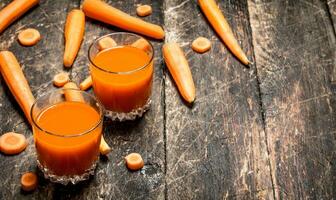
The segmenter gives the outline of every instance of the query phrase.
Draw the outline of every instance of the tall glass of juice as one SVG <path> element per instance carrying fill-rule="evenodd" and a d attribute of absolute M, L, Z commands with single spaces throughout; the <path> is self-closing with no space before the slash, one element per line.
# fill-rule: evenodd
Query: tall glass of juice
<path fill-rule="evenodd" d="M 35 145 L 38 159 L 38 165 L 45 177 L 54 182 L 65 184 L 70 182 L 74 184 L 80 181 L 88 179 L 94 172 L 99 154 L 99 147 L 102 133 L 103 115 L 103 108 L 99 101 L 93 96 L 83 91 L 70 89 L 61 89 L 44 94 L 38 98 L 32 106 L 31 113 Z"/>
<path fill-rule="evenodd" d="M 105 115 L 115 120 L 131 120 L 141 116 L 149 108 L 152 85 L 153 73 L 153 61 L 154 51 L 150 42 L 138 35 L 124 32 L 119 32 L 103 36 L 95 40 L 91 45 L 89 49 L 90 70 L 93 83 L 93 88 L 95 94 L 105 107 Z"/>

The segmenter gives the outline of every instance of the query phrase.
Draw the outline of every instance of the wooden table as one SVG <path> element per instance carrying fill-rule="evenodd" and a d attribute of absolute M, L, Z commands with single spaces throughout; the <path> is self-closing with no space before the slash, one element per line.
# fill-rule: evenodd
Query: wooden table
<path fill-rule="evenodd" d="M 152 41 L 155 48 L 155 75 L 151 108 L 144 117 L 135 121 L 119 123 L 106 120 L 104 135 L 114 151 L 106 158 L 101 158 L 95 174 L 90 180 L 74 186 L 63 186 L 46 181 L 39 172 L 39 185 L 36 191 L 28 194 L 21 191 L 19 181 L 21 174 L 27 171 L 37 171 L 35 151 L 31 129 L 2 78 L 0 78 L 0 132 L 16 131 L 26 135 L 30 145 L 22 154 L 15 156 L 0 155 L 0 199 L 202 199 L 336 199 L 336 83 L 336 47 L 335 43 L 336 0 L 242 0 L 220 1 L 220 8 L 225 14 L 241 46 L 255 65 L 248 69 L 238 62 L 227 49 L 206 21 L 195 0 L 109 0 L 108 3 L 134 16 L 137 4 L 152 4 L 154 13 L 144 20 L 163 25 L 166 32 L 165 41 L 175 41 L 181 44 L 189 61 L 197 90 L 197 98 L 192 108 L 184 104 L 163 61 L 161 53 L 162 41 Z M 81 1 L 57 0 L 41 0 L 40 5 L 26 14 L 0 35 L 0 48 L 13 51 L 21 64 L 35 96 L 54 89 L 51 81 L 56 72 L 69 71 L 72 80 L 78 83 L 89 74 L 87 53 L 89 45 L 97 36 L 121 30 L 87 18 L 85 38 L 74 66 L 69 70 L 64 69 L 62 63 L 64 45 L 63 30 L 66 15 L 71 9 L 80 7 Z M 43 38 L 35 47 L 21 47 L 17 41 L 17 33 L 27 27 L 38 28 Z M 145 161 L 145 166 L 141 171 L 129 172 L 124 164 L 123 157 L 133 151 L 141 153 Z M 190 44 L 197 36 L 204 36 L 210 39 L 213 46 L 207 54 L 197 54 L 191 50 Z M 1 0 L 1 8 L 11 0 Z"/>

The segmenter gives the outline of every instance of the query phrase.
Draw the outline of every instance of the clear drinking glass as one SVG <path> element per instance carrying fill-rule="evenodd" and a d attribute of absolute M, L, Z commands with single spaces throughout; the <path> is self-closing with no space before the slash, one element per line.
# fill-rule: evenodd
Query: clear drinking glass
<path fill-rule="evenodd" d="M 95 94 L 105 107 L 105 116 L 106 116 L 114 120 L 132 120 L 143 115 L 150 107 L 150 98 L 152 89 L 154 49 L 149 41 L 138 35 L 131 33 L 119 32 L 102 36 L 94 41 L 89 48 L 88 55 L 90 62 L 90 71 L 93 82 L 93 88 Z M 141 64 L 137 64 L 137 58 Z"/>
<path fill-rule="evenodd" d="M 65 184 L 70 182 L 74 184 L 80 181 L 88 179 L 90 175 L 93 175 L 99 155 L 99 147 L 102 133 L 103 115 L 103 108 L 99 101 L 93 96 L 83 91 L 71 89 L 61 89 L 46 93 L 36 100 L 31 109 L 31 114 L 35 145 L 38 159 L 38 166 L 43 173 L 45 177 L 54 182 Z M 67 96 L 69 93 L 79 96 L 80 98 L 69 100 Z M 69 133 L 69 125 L 74 132 Z M 80 113 L 74 117 L 75 113 Z M 72 113 L 75 111 L 73 115 L 68 113 Z"/>

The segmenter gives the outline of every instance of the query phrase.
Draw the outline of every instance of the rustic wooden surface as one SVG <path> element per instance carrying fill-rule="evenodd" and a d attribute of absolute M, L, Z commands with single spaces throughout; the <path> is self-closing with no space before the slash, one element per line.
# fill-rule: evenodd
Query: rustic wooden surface
<path fill-rule="evenodd" d="M 133 122 L 118 123 L 105 120 L 104 136 L 114 151 L 106 158 L 101 158 L 94 178 L 74 186 L 64 186 L 44 180 L 36 165 L 32 134 L 22 112 L 0 77 L 0 132 L 15 131 L 25 134 L 30 144 L 26 151 L 16 156 L 0 155 L 0 199 L 332 199 L 336 198 L 336 44 L 335 40 L 336 0 L 300 0 L 296 1 L 252 0 L 218 1 L 243 49 L 255 64 L 247 69 L 234 58 L 211 28 L 194 0 L 143 0 L 115 1 L 109 0 L 108 3 L 134 15 L 137 4 L 151 4 L 154 12 L 147 20 L 164 26 L 166 33 L 165 41 L 175 41 L 181 44 L 189 61 L 197 90 L 197 99 L 193 105 L 186 105 L 182 100 L 161 57 L 161 41 L 152 41 L 155 48 L 155 74 L 151 109 L 144 117 Z M 40 5 L 26 14 L 0 35 L 0 49 L 8 49 L 14 52 L 21 64 L 35 96 L 53 88 L 51 80 L 56 73 L 65 70 L 62 65 L 63 47 L 63 30 L 66 13 L 73 8 L 80 8 L 81 1 L 56 0 L 41 0 Z M 121 30 L 87 18 L 85 38 L 73 68 L 69 70 L 72 80 L 78 83 L 88 75 L 88 60 L 86 56 L 89 44 L 96 38 L 104 34 Z M 35 47 L 21 47 L 16 40 L 18 31 L 28 27 L 38 28 L 43 38 Z M 20 175 L 26 171 L 38 171 L 40 184 L 36 191 L 32 193 L 21 192 L 19 183 Z M 139 172 L 130 172 L 124 167 L 123 156 L 132 151 L 142 153 L 146 166 Z M 191 41 L 200 35 L 209 38 L 214 46 L 207 54 L 196 54 L 190 48 Z M 11 0 L 1 0 L 1 8 Z"/>

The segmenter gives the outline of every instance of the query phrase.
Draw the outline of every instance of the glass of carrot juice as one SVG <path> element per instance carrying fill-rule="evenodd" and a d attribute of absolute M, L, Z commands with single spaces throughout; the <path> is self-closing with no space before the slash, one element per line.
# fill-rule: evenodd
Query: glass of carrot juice
<path fill-rule="evenodd" d="M 94 92 L 97 97 L 105 107 L 105 116 L 109 117 L 114 120 L 132 120 L 143 115 L 145 111 L 149 110 L 153 75 L 153 62 L 154 52 L 153 47 L 149 41 L 138 35 L 131 33 L 119 32 L 102 36 L 94 41 L 89 48 L 88 56 L 90 61 L 90 71 L 93 83 Z"/>
<path fill-rule="evenodd" d="M 37 160 L 38 166 L 43 173 L 45 177 L 54 182 L 65 184 L 70 182 L 74 184 L 80 181 L 88 179 L 93 173 L 99 156 L 99 147 L 102 133 L 103 115 L 103 108 L 99 101 L 93 96 L 83 91 L 70 89 L 61 89 L 44 94 L 37 98 L 31 109 L 31 114 L 35 145 L 37 154 Z"/>

